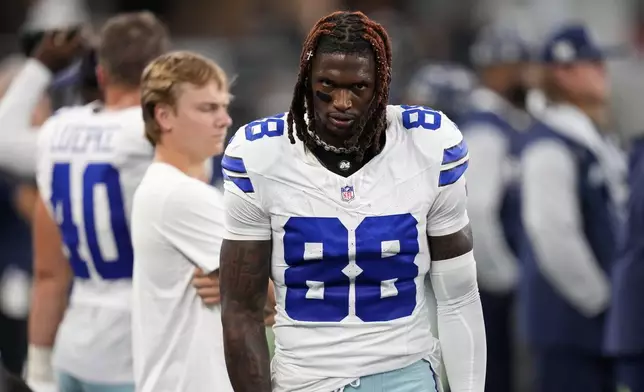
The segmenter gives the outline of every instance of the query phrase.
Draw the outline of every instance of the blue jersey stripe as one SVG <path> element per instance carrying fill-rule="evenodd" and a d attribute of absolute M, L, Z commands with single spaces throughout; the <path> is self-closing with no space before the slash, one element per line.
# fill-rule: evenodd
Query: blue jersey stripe
<path fill-rule="evenodd" d="M 439 177 L 439 187 L 449 185 L 455 183 L 465 172 L 468 166 L 469 162 L 467 159 L 466 161 L 457 166 L 450 169 L 444 170 L 441 171 Z"/>
<path fill-rule="evenodd" d="M 247 171 L 244 164 L 243 159 L 229 156 L 225 154 L 222 159 L 221 166 L 225 169 L 229 171 L 246 175 Z"/>
<path fill-rule="evenodd" d="M 230 181 L 234 184 L 241 190 L 246 193 L 253 193 L 254 189 L 251 182 L 249 178 L 239 177 L 233 177 L 229 176 L 224 173 L 224 180 L 226 181 Z"/>
<path fill-rule="evenodd" d="M 467 145 L 463 139 L 459 144 L 444 150 L 442 163 L 443 165 L 455 162 L 460 160 L 464 158 L 468 153 L 468 149 Z"/>

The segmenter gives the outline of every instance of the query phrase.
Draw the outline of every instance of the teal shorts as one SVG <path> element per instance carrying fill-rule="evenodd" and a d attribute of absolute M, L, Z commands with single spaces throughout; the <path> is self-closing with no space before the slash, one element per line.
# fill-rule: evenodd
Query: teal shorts
<path fill-rule="evenodd" d="M 95 383 L 83 381 L 65 372 L 58 372 L 58 384 L 59 392 L 135 392 L 134 384 L 109 384 Z"/>
<path fill-rule="evenodd" d="M 404 368 L 363 377 L 346 386 L 338 392 L 342 391 L 347 392 L 440 392 L 440 376 L 435 373 L 430 363 L 424 360 L 420 360 Z"/>

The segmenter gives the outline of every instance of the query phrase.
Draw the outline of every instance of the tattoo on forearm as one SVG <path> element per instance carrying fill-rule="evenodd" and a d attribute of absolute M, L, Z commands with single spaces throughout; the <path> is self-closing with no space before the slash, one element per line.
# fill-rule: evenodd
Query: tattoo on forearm
<path fill-rule="evenodd" d="M 233 241 L 225 240 L 222 245 L 220 264 L 220 279 L 222 303 L 222 318 L 224 333 L 224 349 L 228 373 L 235 392 L 270 392 L 271 388 L 269 352 L 265 332 L 263 311 L 265 306 L 270 268 L 271 241 Z"/>

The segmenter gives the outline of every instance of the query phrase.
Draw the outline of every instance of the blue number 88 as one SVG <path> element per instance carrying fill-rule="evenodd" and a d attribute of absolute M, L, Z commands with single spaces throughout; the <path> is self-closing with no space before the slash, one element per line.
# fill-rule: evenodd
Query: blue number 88
<path fill-rule="evenodd" d="M 351 266 L 349 258 L 349 232 L 338 218 L 292 217 L 284 225 L 284 257 L 288 267 L 285 272 L 285 282 L 286 288 L 285 309 L 289 317 L 299 321 L 338 322 L 349 315 L 351 281 L 349 277 Z M 366 217 L 355 230 L 355 264 L 354 268 L 355 282 L 355 315 L 365 322 L 389 321 L 411 315 L 416 305 L 416 287 L 414 279 L 418 276 L 418 268 L 414 261 L 419 251 L 417 220 L 410 214 Z"/>

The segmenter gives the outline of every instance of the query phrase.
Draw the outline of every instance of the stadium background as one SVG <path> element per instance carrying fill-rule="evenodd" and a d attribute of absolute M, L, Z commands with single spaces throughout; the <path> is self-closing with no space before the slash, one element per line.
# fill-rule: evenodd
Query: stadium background
<path fill-rule="evenodd" d="M 536 47 L 551 27 L 570 19 L 586 22 L 601 44 L 627 46 L 633 57 L 608 64 L 614 86 L 614 98 L 617 109 L 614 129 L 622 135 L 644 128 L 644 124 L 638 124 L 636 101 L 640 103 L 644 89 L 629 81 L 643 78 L 644 68 L 636 57 L 644 45 L 644 0 L 289 0 L 42 0 L 39 12 L 34 0 L 0 1 L 0 94 L 4 91 L 20 53 L 19 36 L 27 28 L 38 28 L 39 22 L 60 20 L 82 21 L 98 27 L 104 19 L 117 12 L 147 9 L 156 13 L 167 23 L 172 33 L 175 48 L 195 50 L 216 60 L 235 78 L 233 89 L 235 99 L 231 107 L 234 129 L 250 120 L 286 110 L 290 104 L 292 88 L 296 78 L 299 53 L 304 36 L 319 17 L 333 10 L 347 8 L 361 10 L 385 25 L 394 41 L 394 66 L 391 102 L 400 103 L 410 77 L 417 68 L 429 61 L 449 61 L 469 65 L 469 47 L 481 27 L 492 24 L 514 28 Z M 0 352 L 10 368 L 17 369 L 24 350 L 25 328 L 24 319 L 27 313 L 30 263 L 29 206 L 34 196 L 31 179 L 19 179 L 0 173 Z M 526 358 L 517 391 L 530 391 L 530 377 Z"/>

